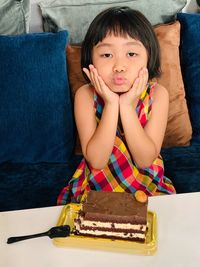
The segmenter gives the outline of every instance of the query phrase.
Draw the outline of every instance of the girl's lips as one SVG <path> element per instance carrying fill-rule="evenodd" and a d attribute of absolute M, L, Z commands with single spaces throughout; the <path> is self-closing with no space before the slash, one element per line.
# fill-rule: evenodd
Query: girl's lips
<path fill-rule="evenodd" d="M 125 83 L 125 78 L 121 76 L 118 76 L 114 77 L 114 84 L 117 85 L 121 85 Z"/>

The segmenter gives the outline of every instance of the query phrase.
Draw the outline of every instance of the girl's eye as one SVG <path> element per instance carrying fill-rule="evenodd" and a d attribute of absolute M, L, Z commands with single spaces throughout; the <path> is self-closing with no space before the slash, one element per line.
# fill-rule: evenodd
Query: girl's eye
<path fill-rule="evenodd" d="M 129 52 L 128 55 L 130 57 L 136 57 L 137 55 L 137 54 L 133 52 Z"/>
<path fill-rule="evenodd" d="M 106 54 L 102 54 L 101 57 L 107 58 L 111 58 L 112 56 L 112 54 L 108 53 L 104 53 Z"/>

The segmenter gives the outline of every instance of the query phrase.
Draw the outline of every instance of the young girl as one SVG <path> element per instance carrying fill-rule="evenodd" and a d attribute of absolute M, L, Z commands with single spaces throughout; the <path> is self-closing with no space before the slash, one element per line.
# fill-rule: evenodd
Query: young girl
<path fill-rule="evenodd" d="M 160 153 L 167 122 L 169 98 L 166 89 L 160 85 L 149 81 L 160 74 L 159 45 L 151 25 L 147 19 L 139 12 L 126 7 L 114 7 L 101 12 L 91 23 L 82 45 L 81 62 L 84 74 L 89 83 L 79 88 L 75 96 L 75 117 L 84 157 L 67 187 L 63 189 L 58 198 L 58 204 L 64 204 L 68 202 L 81 202 L 89 190 L 115 191 L 120 192 L 124 191 L 133 193 L 138 190 L 144 191 L 148 195 L 171 194 L 176 192 L 170 180 L 165 177 L 163 163 Z"/>

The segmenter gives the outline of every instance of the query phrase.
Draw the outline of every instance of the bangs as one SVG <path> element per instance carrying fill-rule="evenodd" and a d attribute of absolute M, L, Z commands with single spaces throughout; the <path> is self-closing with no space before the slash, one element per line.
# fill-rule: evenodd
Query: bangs
<path fill-rule="evenodd" d="M 97 34 L 93 36 L 95 36 L 93 44 L 95 45 L 99 42 L 100 42 L 108 35 L 114 34 L 112 35 L 117 36 L 118 36 L 126 38 L 128 36 L 136 40 L 142 41 L 141 40 L 140 36 L 141 34 L 141 30 L 137 25 L 137 23 L 132 20 L 127 22 L 128 18 L 123 16 L 125 14 L 119 14 L 119 15 L 108 18 L 102 23 L 98 25 L 96 30 Z"/>

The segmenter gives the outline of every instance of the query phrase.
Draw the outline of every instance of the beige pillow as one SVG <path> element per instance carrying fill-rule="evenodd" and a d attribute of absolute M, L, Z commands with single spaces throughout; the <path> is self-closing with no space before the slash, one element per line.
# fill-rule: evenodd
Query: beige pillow
<path fill-rule="evenodd" d="M 68 74 L 69 80 L 72 96 L 74 98 L 75 93 L 78 88 L 87 83 L 87 81 L 85 80 L 81 70 L 80 56 L 81 52 L 81 48 L 80 46 L 76 46 L 68 45 L 66 50 L 68 67 Z"/>
<path fill-rule="evenodd" d="M 162 74 L 160 78 L 158 79 L 158 83 L 162 84 L 169 92 L 169 110 L 167 127 L 164 138 L 163 147 L 180 146 L 184 146 L 189 145 L 192 135 L 192 129 L 185 97 L 185 91 L 182 76 L 180 65 L 179 53 L 180 35 L 180 24 L 177 20 L 174 24 L 163 24 L 158 26 L 154 28 L 159 41 L 160 46 L 161 50 L 161 64 Z"/>
<path fill-rule="evenodd" d="M 85 80 L 81 70 L 80 56 L 81 52 L 81 47 L 79 46 L 73 46 L 69 45 L 66 50 L 68 67 L 68 73 L 70 88 L 71 89 L 72 101 L 74 100 L 74 97 L 77 90 L 79 88 L 83 85 L 87 83 L 87 81 Z M 75 151 L 76 154 L 82 154 L 82 151 L 80 142 L 77 131 L 76 132 L 76 136 L 77 136 L 76 140 Z"/>
<path fill-rule="evenodd" d="M 168 90 L 169 94 L 170 103 L 169 104 L 169 111 L 167 127 L 164 138 L 163 147 L 182 146 L 188 145 L 192 135 L 192 130 L 185 98 L 185 91 L 180 67 L 179 54 L 180 32 L 180 25 L 177 20 L 174 24 L 163 24 L 155 27 L 155 32 L 158 38 L 161 50 L 161 63 L 162 75 L 157 81 L 164 86 Z M 80 62 L 80 54 L 81 46 L 73 46 L 69 45 L 67 49 L 68 70 L 70 85 L 73 98 L 77 89 L 83 84 L 87 83 L 84 78 L 81 71 Z M 81 152 L 80 143 L 78 139 L 76 148 L 76 152 L 79 153 Z"/>

